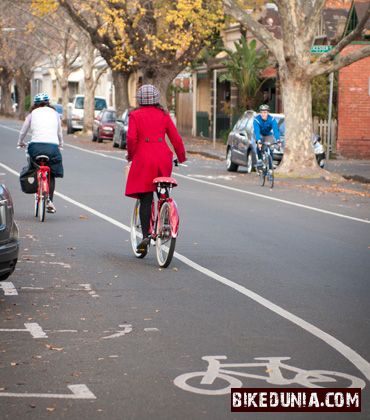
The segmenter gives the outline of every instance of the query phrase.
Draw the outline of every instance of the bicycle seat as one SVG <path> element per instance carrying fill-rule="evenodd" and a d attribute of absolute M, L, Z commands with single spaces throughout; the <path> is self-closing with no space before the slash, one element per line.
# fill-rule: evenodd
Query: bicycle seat
<path fill-rule="evenodd" d="M 153 184 L 157 184 L 156 185 L 160 184 L 164 184 L 165 186 L 169 186 L 173 187 L 177 186 L 177 181 L 172 177 L 158 177 L 153 180 Z"/>
<path fill-rule="evenodd" d="M 40 155 L 36 156 L 35 160 L 36 162 L 40 160 L 43 160 L 47 162 L 49 161 L 49 157 L 45 155 Z"/>

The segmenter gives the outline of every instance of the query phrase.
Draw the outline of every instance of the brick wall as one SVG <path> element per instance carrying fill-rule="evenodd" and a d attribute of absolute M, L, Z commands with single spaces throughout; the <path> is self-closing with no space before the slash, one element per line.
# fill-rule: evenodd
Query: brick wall
<path fill-rule="evenodd" d="M 338 95 L 338 128 L 337 151 L 340 155 L 351 158 L 370 159 L 370 97 L 369 93 L 370 73 L 370 57 L 368 57 L 339 70 Z M 365 45 L 350 45 L 343 50 L 342 54 L 346 54 L 362 47 Z"/>

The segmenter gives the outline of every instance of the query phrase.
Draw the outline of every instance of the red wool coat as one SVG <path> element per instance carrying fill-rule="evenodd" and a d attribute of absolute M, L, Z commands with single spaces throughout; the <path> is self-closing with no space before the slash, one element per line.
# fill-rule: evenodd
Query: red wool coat
<path fill-rule="evenodd" d="M 154 106 L 147 106 L 134 110 L 129 115 L 129 121 L 127 137 L 127 159 L 132 162 L 126 185 L 125 195 L 130 197 L 137 198 L 139 193 L 155 191 L 153 184 L 153 179 L 160 176 L 166 177 L 171 176 L 173 164 L 173 154 L 166 142 L 165 137 L 167 134 L 175 150 L 178 159 L 180 163 L 186 160 L 185 150 L 183 142 L 169 114 Z"/>

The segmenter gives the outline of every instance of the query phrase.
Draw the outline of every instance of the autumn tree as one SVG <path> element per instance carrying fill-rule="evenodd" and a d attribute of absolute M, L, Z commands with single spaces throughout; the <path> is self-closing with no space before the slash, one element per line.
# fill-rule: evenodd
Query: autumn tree
<path fill-rule="evenodd" d="M 78 25 L 82 27 L 90 36 L 92 42 L 111 68 L 116 92 L 116 106 L 119 112 L 128 107 L 127 81 L 131 73 L 138 70 L 142 72 L 143 83 L 154 83 L 162 93 L 162 102 L 166 97 L 167 88 L 177 74 L 193 60 L 212 37 L 215 31 L 219 30 L 223 21 L 223 13 L 221 0 L 208 1 L 200 0 L 92 0 L 88 1 L 66 0 L 33 0 L 45 5 L 58 2 Z"/>
<path fill-rule="evenodd" d="M 287 142 L 282 165 L 279 167 L 279 171 L 284 173 L 307 174 L 316 175 L 320 172 L 311 149 L 312 119 L 311 82 L 314 77 L 335 71 L 354 62 L 370 55 L 370 44 L 355 51 L 345 55 L 340 52 L 360 34 L 370 15 L 370 3 L 365 14 L 354 30 L 346 36 L 329 52 L 322 55 L 317 59 L 313 59 L 310 53 L 310 49 L 314 41 L 316 31 L 321 17 L 321 13 L 325 5 L 325 0 L 275 0 L 281 18 L 282 38 L 278 39 L 261 24 L 249 14 L 240 2 L 236 0 L 223 0 L 227 13 L 242 24 L 272 53 L 278 64 L 278 70 L 282 91 L 283 106 L 286 117 L 286 138 Z"/>

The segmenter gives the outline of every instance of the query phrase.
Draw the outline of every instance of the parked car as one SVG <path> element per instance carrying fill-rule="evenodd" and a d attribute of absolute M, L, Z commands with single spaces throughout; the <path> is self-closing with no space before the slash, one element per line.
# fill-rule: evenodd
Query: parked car
<path fill-rule="evenodd" d="M 116 119 L 116 122 L 114 130 L 113 143 L 113 147 L 118 147 L 122 149 L 126 148 L 126 144 L 127 140 L 126 140 L 128 128 L 128 123 L 129 109 L 125 110 L 120 118 Z"/>
<path fill-rule="evenodd" d="M 67 134 L 72 134 L 74 131 L 83 129 L 84 107 L 84 95 L 76 95 L 71 103 L 68 104 L 67 117 Z M 95 104 L 94 107 L 94 116 L 96 117 L 99 113 L 103 109 L 107 108 L 107 102 L 104 97 L 96 96 L 94 99 Z"/>
<path fill-rule="evenodd" d="M 52 104 L 52 105 L 58 113 L 62 119 L 63 115 L 63 106 L 61 104 L 56 103 Z"/>
<path fill-rule="evenodd" d="M 93 130 L 92 141 L 96 141 L 101 142 L 104 140 L 113 140 L 114 130 L 115 125 L 116 121 L 116 111 L 113 109 L 104 109 L 95 117 L 93 125 Z"/>
<path fill-rule="evenodd" d="M 0 281 L 7 279 L 11 275 L 15 268 L 17 262 L 19 251 L 19 239 L 18 227 L 14 220 L 14 215 L 13 202 L 9 190 L 2 184 L 0 184 Z"/>
<path fill-rule="evenodd" d="M 253 169 L 255 158 L 251 144 L 251 141 L 255 138 L 253 125 L 253 121 L 257 113 L 252 110 L 248 110 L 242 115 L 233 128 L 228 137 L 226 149 L 226 167 L 228 171 L 236 171 L 239 166 L 244 166 L 247 168 L 247 172 L 250 173 Z M 277 121 L 279 127 L 282 145 L 280 149 L 274 148 L 274 160 L 277 165 L 282 159 L 285 142 L 285 118 L 283 114 L 271 114 Z"/>

